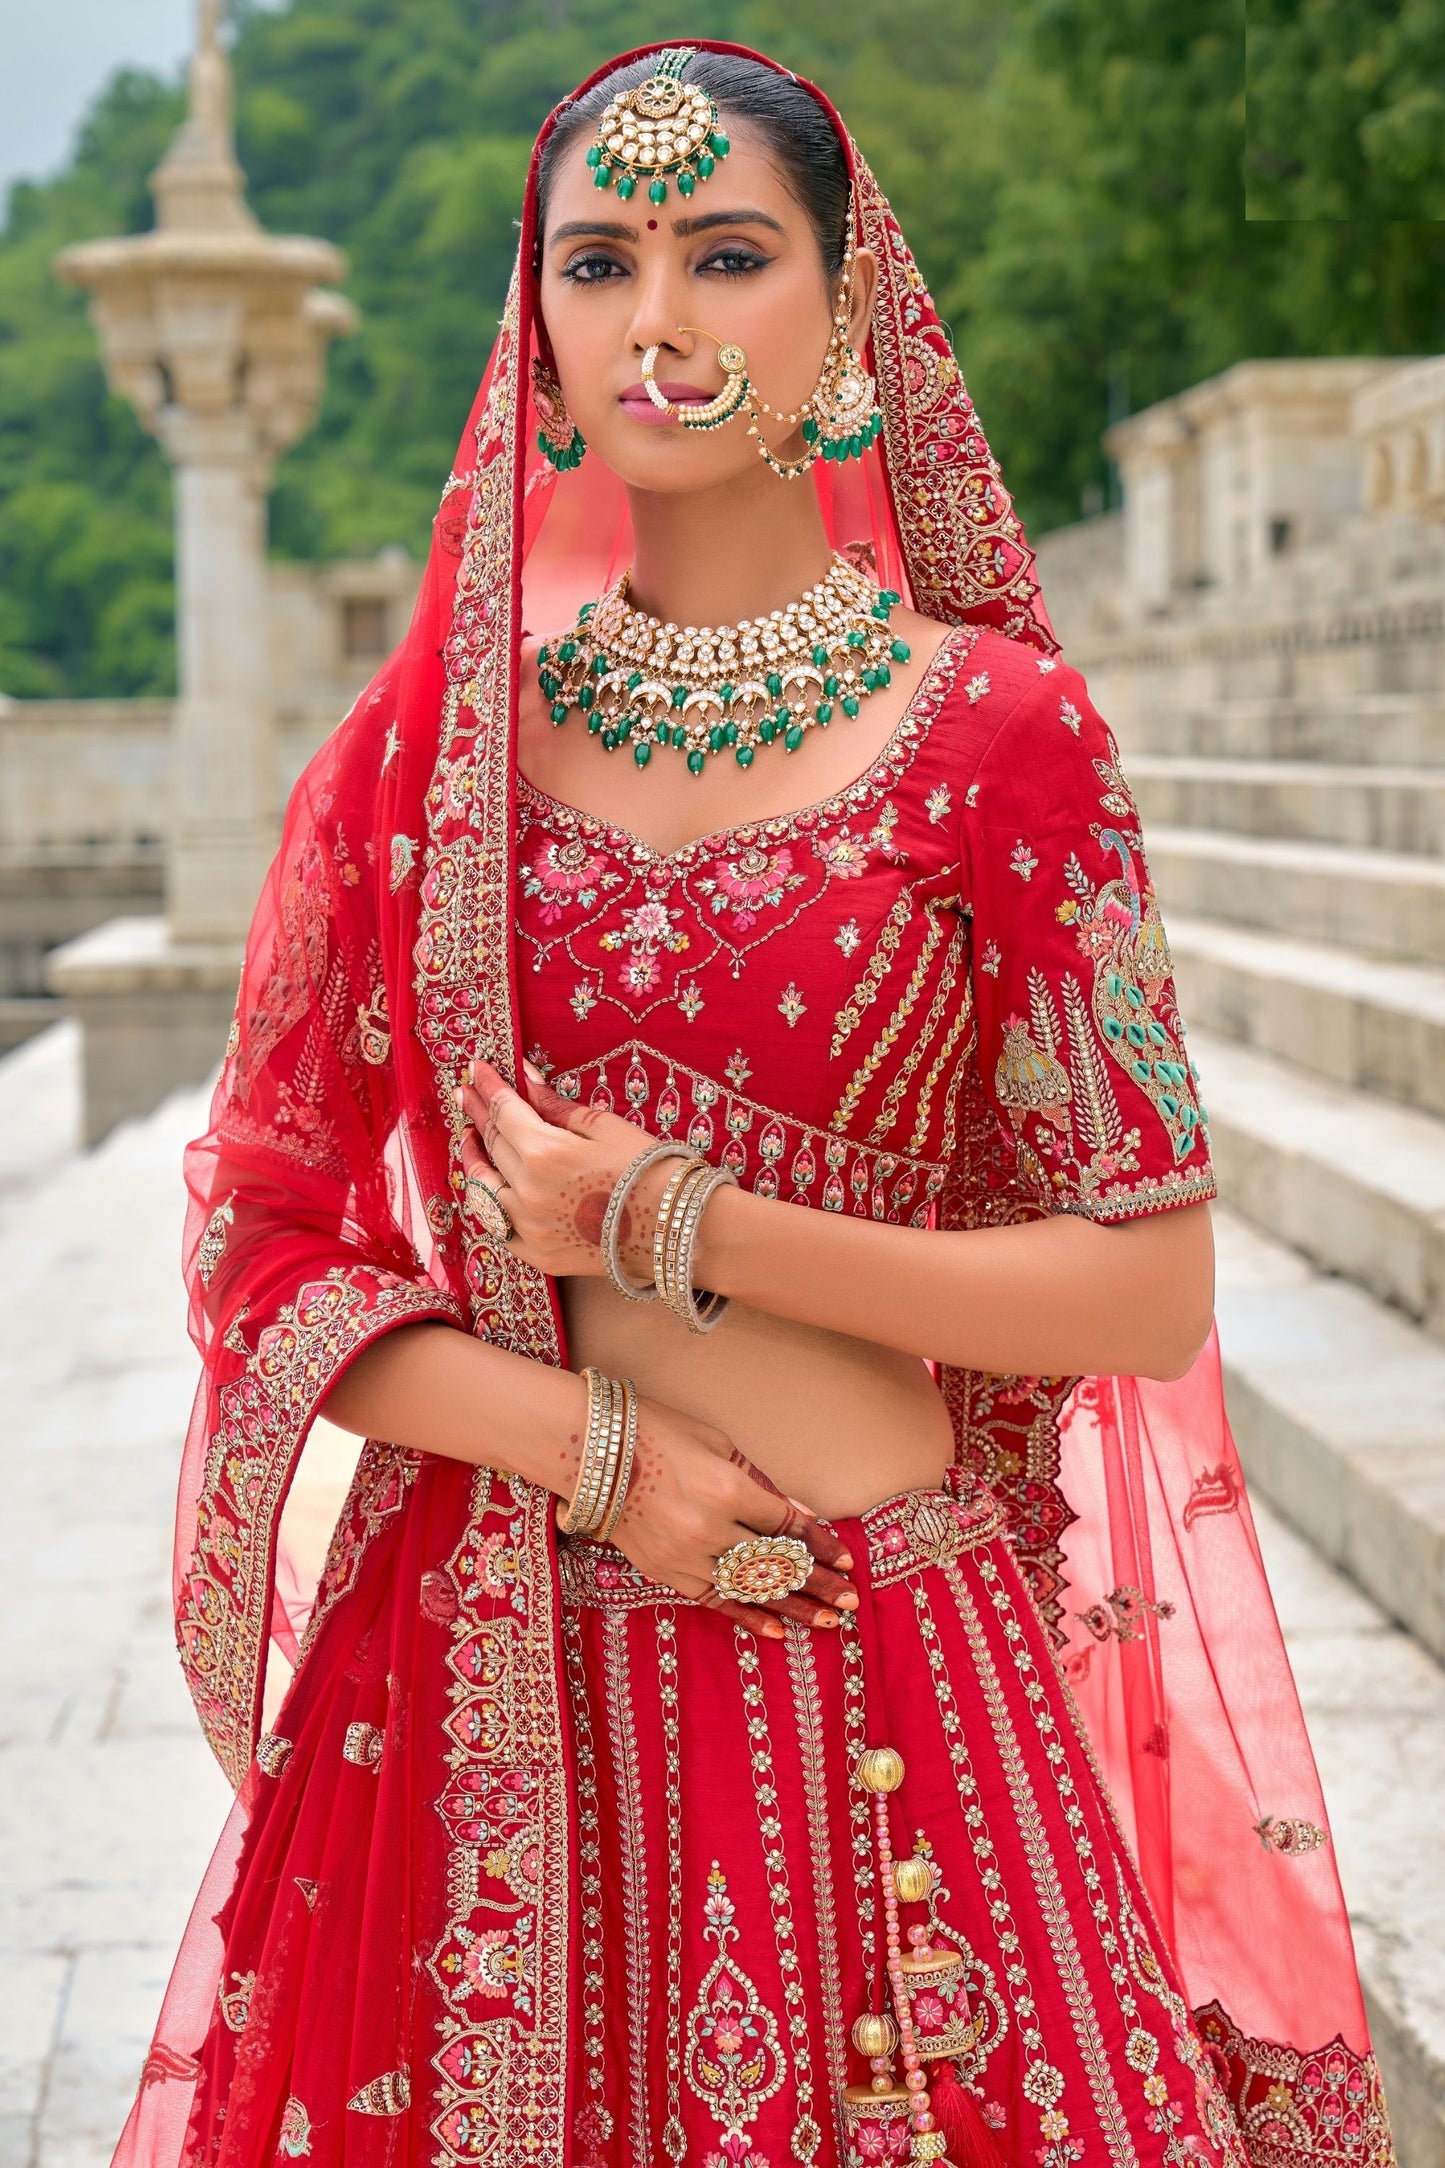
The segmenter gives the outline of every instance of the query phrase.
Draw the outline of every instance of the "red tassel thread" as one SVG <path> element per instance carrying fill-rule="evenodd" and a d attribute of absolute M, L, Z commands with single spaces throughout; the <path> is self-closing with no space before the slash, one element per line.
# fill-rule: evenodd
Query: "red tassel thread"
<path fill-rule="evenodd" d="M 953 2059 L 943 2059 L 930 2066 L 929 2097 L 938 2128 L 948 2139 L 948 2157 L 954 2168 L 1005 2168 L 1002 2155 L 981 2107 L 971 2089 L 961 2082 Z"/>

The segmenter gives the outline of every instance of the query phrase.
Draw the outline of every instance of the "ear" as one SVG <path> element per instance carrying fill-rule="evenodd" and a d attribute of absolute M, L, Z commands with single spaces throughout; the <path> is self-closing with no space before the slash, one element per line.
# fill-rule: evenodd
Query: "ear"
<path fill-rule="evenodd" d="M 860 245 L 855 251 L 854 266 L 853 302 L 849 330 L 850 342 L 857 353 L 862 354 L 869 334 L 878 284 L 878 261 L 874 251 Z"/>

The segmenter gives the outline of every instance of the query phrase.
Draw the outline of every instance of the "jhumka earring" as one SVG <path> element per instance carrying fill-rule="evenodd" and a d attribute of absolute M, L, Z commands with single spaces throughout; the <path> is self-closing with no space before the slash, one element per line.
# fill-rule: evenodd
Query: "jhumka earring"
<path fill-rule="evenodd" d="M 648 180 L 648 200 L 658 206 L 667 199 L 667 177 L 671 175 L 681 197 L 691 197 L 698 180 L 708 178 L 732 146 L 720 128 L 717 105 L 704 90 L 679 80 L 696 49 L 685 47 L 662 51 L 653 74 L 641 86 L 612 98 L 600 118 L 597 138 L 587 151 L 587 161 L 599 190 L 614 184 L 620 199 L 631 199 L 640 179 Z"/>
<path fill-rule="evenodd" d="M 532 362 L 533 404 L 540 424 L 536 440 L 539 448 L 558 472 L 570 471 L 579 465 L 586 450 L 585 440 L 573 422 L 564 400 L 560 383 L 552 369 L 537 355 Z"/>

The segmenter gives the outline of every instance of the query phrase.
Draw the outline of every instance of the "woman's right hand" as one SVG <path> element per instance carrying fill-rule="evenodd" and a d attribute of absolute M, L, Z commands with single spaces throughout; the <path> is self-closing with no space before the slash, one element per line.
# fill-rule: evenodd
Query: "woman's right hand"
<path fill-rule="evenodd" d="M 840 1610 L 857 1608 L 857 1591 L 846 1575 L 854 1562 L 845 1545 L 804 1506 L 784 1493 L 721 1430 L 679 1410 L 638 1395 L 636 1448 L 626 1500 L 610 1539 L 642 1573 L 761 1635 L 781 1639 L 783 1618 L 828 1629 L 838 1626 Z M 768 1603 L 741 1603 L 720 1595 L 711 1579 L 718 1556 L 733 1544 L 757 1534 L 799 1537 L 813 1554 L 815 1565 L 802 1589 Z M 567 1509 L 565 1499 L 558 1506 L 559 1521 Z"/>

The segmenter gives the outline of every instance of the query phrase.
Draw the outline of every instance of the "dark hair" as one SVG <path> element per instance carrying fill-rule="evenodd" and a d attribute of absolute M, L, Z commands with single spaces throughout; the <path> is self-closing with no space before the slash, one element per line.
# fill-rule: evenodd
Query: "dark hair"
<path fill-rule="evenodd" d="M 684 79 L 711 94 L 723 118 L 749 121 L 757 129 L 790 190 L 813 226 L 828 283 L 836 282 L 843 265 L 849 180 L 846 158 L 831 119 L 818 100 L 789 74 L 741 56 L 699 50 L 686 65 Z M 544 231 L 550 187 L 561 155 L 584 132 L 591 134 L 611 97 L 641 84 L 655 71 L 656 54 L 615 69 L 564 109 L 542 153 L 538 171 L 538 228 Z"/>

